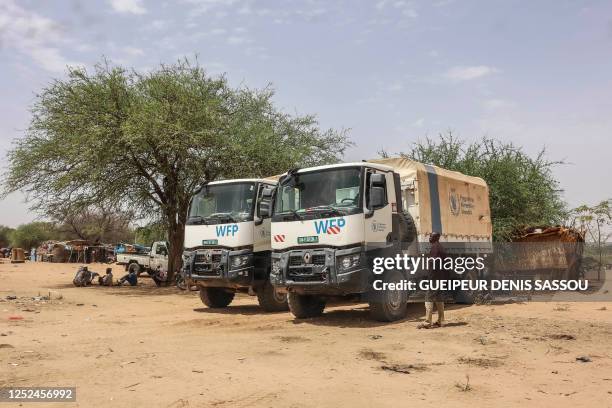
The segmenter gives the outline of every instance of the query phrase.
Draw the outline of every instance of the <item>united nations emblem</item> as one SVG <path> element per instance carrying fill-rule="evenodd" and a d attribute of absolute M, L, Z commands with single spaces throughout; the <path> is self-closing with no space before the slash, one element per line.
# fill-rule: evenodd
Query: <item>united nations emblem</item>
<path fill-rule="evenodd" d="M 449 193 L 449 200 L 450 210 L 453 215 L 458 216 L 460 212 L 460 208 L 459 199 L 456 192 L 452 189 Z"/>

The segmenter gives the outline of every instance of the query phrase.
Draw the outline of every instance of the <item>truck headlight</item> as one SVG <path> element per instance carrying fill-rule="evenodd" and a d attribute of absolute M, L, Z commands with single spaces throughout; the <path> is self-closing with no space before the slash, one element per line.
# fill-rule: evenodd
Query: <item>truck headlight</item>
<path fill-rule="evenodd" d="M 280 259 L 274 259 L 272 260 L 271 269 L 271 274 L 274 275 L 280 275 L 281 272 Z"/>
<path fill-rule="evenodd" d="M 187 269 L 190 265 L 191 261 L 191 258 L 193 253 L 189 251 L 185 251 L 182 255 L 182 261 L 183 269 Z"/>
<path fill-rule="evenodd" d="M 351 255 L 347 255 L 338 257 L 337 260 L 338 269 L 341 271 L 345 271 L 349 269 L 354 268 L 358 266 L 360 262 L 360 254 L 353 254 Z"/>
<path fill-rule="evenodd" d="M 231 269 L 239 269 L 248 265 L 250 259 L 249 255 L 234 255 L 236 256 L 231 256 L 230 261 Z"/>

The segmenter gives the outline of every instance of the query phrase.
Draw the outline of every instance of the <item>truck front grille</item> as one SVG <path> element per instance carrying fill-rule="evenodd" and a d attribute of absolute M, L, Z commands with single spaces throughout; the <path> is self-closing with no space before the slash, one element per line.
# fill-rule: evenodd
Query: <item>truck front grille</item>
<path fill-rule="evenodd" d="M 198 263 L 207 263 L 207 259 L 208 257 L 204 254 L 197 254 L 196 257 L 195 262 Z M 221 254 L 211 254 L 209 263 L 220 263 L 221 259 Z"/>
<path fill-rule="evenodd" d="M 194 262 L 193 267 L 192 275 L 199 276 L 216 277 L 221 275 L 221 270 L 220 263 L 223 255 L 219 252 L 212 253 L 208 252 L 203 252 L 201 253 L 196 253 Z"/>
<path fill-rule="evenodd" d="M 288 280 L 291 280 L 295 282 L 325 282 L 326 280 L 327 273 L 322 271 L 321 268 L 318 268 L 310 266 L 301 266 L 297 267 L 293 267 L 289 268 L 288 276 Z"/>
<path fill-rule="evenodd" d="M 289 266 L 300 266 L 304 264 L 304 262 L 303 255 L 293 255 L 289 257 Z M 325 265 L 325 254 L 313 254 L 311 260 L 311 264 L 314 265 Z"/>

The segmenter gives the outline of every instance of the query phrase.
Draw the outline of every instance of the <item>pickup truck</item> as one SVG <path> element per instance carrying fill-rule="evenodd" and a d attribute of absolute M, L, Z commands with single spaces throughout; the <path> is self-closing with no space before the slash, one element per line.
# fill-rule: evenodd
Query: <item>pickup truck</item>
<path fill-rule="evenodd" d="M 161 270 L 167 270 L 168 262 L 168 243 L 164 241 L 156 241 L 151 246 L 150 252 L 144 253 L 132 253 L 128 252 L 116 254 L 116 264 L 125 266 L 126 271 L 132 271 L 139 275 L 143 272 L 146 272 L 150 275 L 154 275 Z"/>

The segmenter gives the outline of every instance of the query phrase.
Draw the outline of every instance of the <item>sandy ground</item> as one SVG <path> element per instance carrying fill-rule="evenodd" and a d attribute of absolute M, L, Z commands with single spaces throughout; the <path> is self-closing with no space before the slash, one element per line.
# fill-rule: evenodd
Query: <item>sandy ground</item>
<path fill-rule="evenodd" d="M 228 309 L 220 311 L 204 308 L 195 292 L 182 292 L 174 288 L 156 288 L 149 279 L 142 279 L 138 287 L 72 287 L 71 281 L 77 266 L 73 264 L 0 264 L 0 386 L 77 386 L 77 402 L 64 405 L 88 407 L 270 407 L 330 407 L 465 406 L 612 407 L 612 303 L 527 303 L 474 306 L 448 305 L 447 328 L 416 330 L 423 317 L 423 304 L 411 305 L 408 320 L 386 325 L 369 321 L 365 305 L 330 306 L 321 318 L 297 321 L 288 313 L 263 314 L 254 298 L 240 295 Z M 102 272 L 106 265 L 93 265 L 92 270 Z M 589 357 L 585 363 L 575 359 L 582 356 Z"/>

